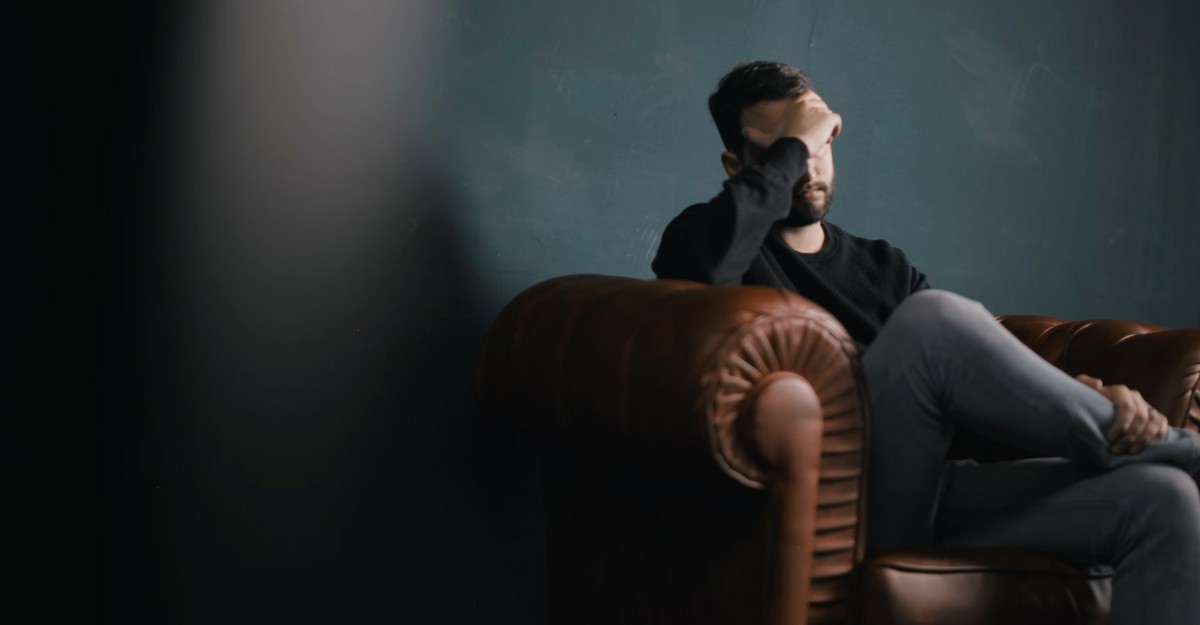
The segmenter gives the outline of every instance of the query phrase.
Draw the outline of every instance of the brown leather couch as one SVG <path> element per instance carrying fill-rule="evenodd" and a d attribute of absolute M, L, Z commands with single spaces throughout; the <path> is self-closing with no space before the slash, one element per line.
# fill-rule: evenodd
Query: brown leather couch
<path fill-rule="evenodd" d="M 542 456 L 550 623 L 860 623 L 874 624 L 1107 623 L 1111 574 L 1014 551 L 968 552 L 927 551 L 880 554 L 864 562 L 863 543 L 867 413 L 857 351 L 840 324 L 828 313 L 802 297 L 765 287 L 715 288 L 694 283 L 580 275 L 545 281 L 520 294 L 500 313 L 487 338 L 477 366 L 477 394 L 485 413 L 510 430 L 538 439 Z M 1069 373 L 1083 373 L 1135 387 L 1176 425 L 1200 426 L 1200 330 L 1168 330 L 1151 325 L 1114 321 L 1067 322 L 1047 317 L 1003 317 L 1001 322 L 1040 354 Z M 956 442 L 956 453 L 986 461 L 1020 456 L 1020 450 L 1002 449 L 964 431 Z"/>

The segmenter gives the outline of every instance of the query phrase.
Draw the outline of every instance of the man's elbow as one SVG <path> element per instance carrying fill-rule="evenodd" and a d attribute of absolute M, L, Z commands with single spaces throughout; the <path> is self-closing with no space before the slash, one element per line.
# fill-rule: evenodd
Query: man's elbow
<path fill-rule="evenodd" d="M 657 259 L 652 263 L 651 268 L 658 280 L 684 280 L 704 283 L 711 285 L 716 284 L 714 277 L 708 272 L 701 271 L 694 267 L 689 267 L 685 265 L 674 265 L 670 263 L 661 262 Z"/>

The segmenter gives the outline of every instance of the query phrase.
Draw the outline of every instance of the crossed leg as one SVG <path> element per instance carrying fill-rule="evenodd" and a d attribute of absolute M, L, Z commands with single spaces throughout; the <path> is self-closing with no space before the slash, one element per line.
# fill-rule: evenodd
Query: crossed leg
<path fill-rule="evenodd" d="M 1176 467 L 1154 463 L 1130 464 L 1110 471 L 1098 470 L 1064 459 L 1046 458 L 957 468 L 943 496 L 938 517 L 938 545 L 953 548 L 1012 548 L 1039 552 L 1070 562 L 1085 564 L 1108 564 L 1114 567 L 1112 622 L 1117 625 L 1164 625 L 1193 623 L 1200 612 L 1200 493 L 1191 477 Z"/>
<path fill-rule="evenodd" d="M 949 484 L 946 457 L 955 427 L 961 423 L 986 436 L 1049 457 L 1075 460 L 1074 469 L 1048 469 L 1054 462 L 1033 463 L 1020 471 L 1029 481 L 1066 482 L 1065 473 L 1083 481 L 1082 471 L 1090 471 L 1089 485 L 1106 471 L 1129 465 L 1172 465 L 1165 468 L 1192 479 L 1200 472 L 1200 435 L 1173 428 L 1165 439 L 1135 456 L 1112 454 L 1105 433 L 1116 415 L 1112 402 L 1044 361 L 1011 335 L 978 303 L 944 291 L 924 291 L 909 298 L 895 311 L 863 358 L 871 411 L 871 444 L 868 492 L 868 551 L 931 546 L 935 543 L 935 519 L 943 493 L 954 497 L 970 479 L 963 477 Z M 1118 578 L 1140 579 L 1138 558 L 1121 559 L 1115 550 L 1102 553 L 1089 552 L 1094 564 L 1116 564 Z M 1184 523 L 1195 540 L 1200 533 L 1200 516 L 1183 505 Z M 1162 470 L 1124 470 L 1118 475 L 1136 485 Z M 1190 588 L 1200 587 L 1200 568 L 1194 564 L 1182 572 Z M 1156 534 L 1156 525 L 1178 523 L 1156 518 L 1138 527 L 1138 532 Z M 1114 596 L 1114 609 L 1128 600 Z M 950 510 L 955 502 L 946 500 L 941 508 Z M 1155 590 L 1154 597 L 1170 590 Z"/>

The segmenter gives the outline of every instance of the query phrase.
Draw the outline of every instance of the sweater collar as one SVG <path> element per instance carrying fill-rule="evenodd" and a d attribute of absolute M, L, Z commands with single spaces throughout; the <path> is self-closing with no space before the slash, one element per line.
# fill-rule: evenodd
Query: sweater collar
<path fill-rule="evenodd" d="M 812 253 L 801 253 L 794 250 L 785 242 L 778 229 L 772 230 L 771 236 L 778 249 L 785 250 L 790 254 L 811 262 L 822 262 L 836 256 L 841 246 L 842 232 L 837 226 L 822 219 L 820 223 L 825 233 L 825 243 L 819 251 Z"/>

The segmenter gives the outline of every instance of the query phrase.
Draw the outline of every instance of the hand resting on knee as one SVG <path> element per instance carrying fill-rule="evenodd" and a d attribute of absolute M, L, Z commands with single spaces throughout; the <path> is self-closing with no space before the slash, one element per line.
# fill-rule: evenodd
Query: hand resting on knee
<path fill-rule="evenodd" d="M 1107 439 L 1112 445 L 1111 449 L 1113 454 L 1140 454 L 1148 444 L 1159 442 L 1166 437 L 1170 427 L 1166 417 L 1150 405 L 1139 392 L 1122 385 L 1105 386 L 1102 380 L 1082 374 L 1075 377 L 1078 381 L 1095 390 L 1113 402 L 1116 407 L 1116 415 L 1113 423 L 1106 435 Z"/>

